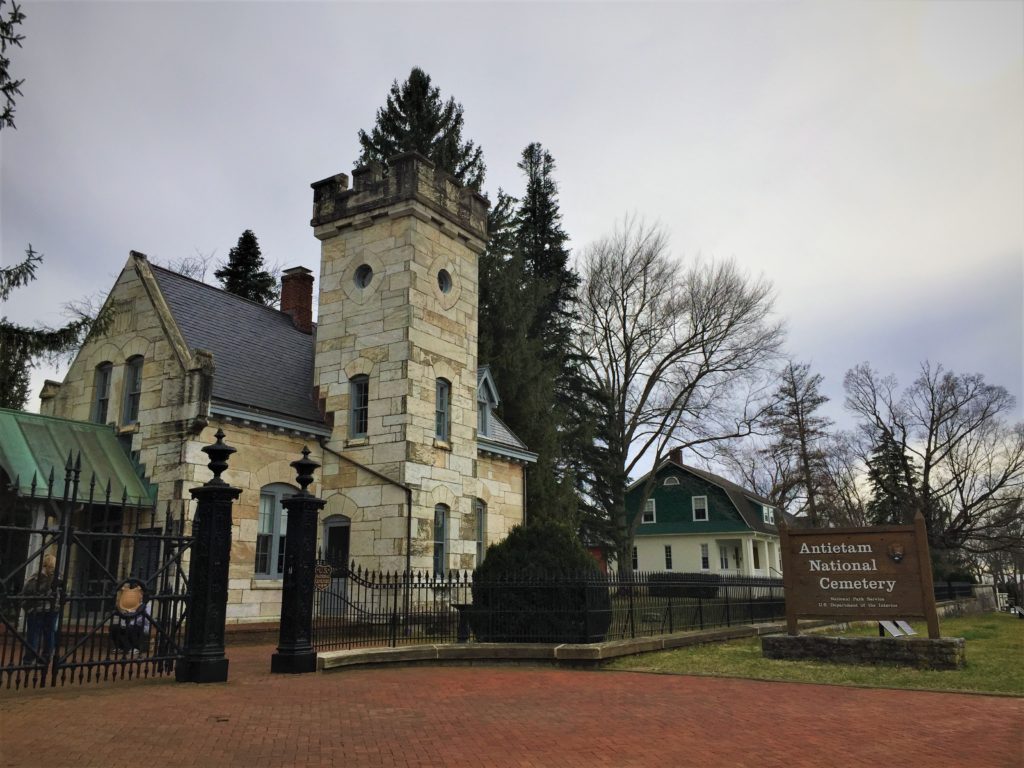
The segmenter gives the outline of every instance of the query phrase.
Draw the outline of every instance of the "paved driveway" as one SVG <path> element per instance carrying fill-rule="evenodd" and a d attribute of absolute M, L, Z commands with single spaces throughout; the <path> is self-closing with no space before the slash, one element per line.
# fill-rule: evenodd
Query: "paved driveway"
<path fill-rule="evenodd" d="M 7 766 L 87 766 L 147 768 L 158 766 L 367 766 L 501 768 L 736 766 L 894 766 L 973 766 L 1024 766 L 1024 703 L 1022 699 L 547 668 L 490 666 L 381 668 L 299 676 L 270 676 L 268 648 L 231 648 L 231 680 L 228 684 L 199 686 L 160 681 L 23 693 L 0 691 L 0 764 Z"/>

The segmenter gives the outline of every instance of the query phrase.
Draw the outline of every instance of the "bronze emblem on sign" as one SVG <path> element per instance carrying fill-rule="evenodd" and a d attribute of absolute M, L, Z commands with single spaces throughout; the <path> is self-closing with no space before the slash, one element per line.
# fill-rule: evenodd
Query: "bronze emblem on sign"
<path fill-rule="evenodd" d="M 317 591 L 326 591 L 330 585 L 333 569 L 332 565 L 326 564 L 318 564 L 314 566 L 314 586 Z"/>
<path fill-rule="evenodd" d="M 904 545 L 893 543 L 888 546 L 888 555 L 893 561 L 897 563 L 901 562 L 904 557 Z"/>

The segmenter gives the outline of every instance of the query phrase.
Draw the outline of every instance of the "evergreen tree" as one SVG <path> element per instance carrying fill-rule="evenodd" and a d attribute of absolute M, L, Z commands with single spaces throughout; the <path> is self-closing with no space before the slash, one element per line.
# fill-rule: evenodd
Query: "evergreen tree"
<path fill-rule="evenodd" d="M 102 333 L 108 326 L 112 315 L 108 307 L 93 317 L 81 315 L 69 324 L 57 329 L 26 327 L 9 322 L 6 316 L 0 318 L 0 407 L 18 410 L 23 409 L 29 398 L 30 370 L 38 359 L 52 359 L 76 350 L 91 332 Z M 23 262 L 13 266 L 0 268 L 0 300 L 6 301 L 12 291 L 36 279 L 35 270 L 42 261 L 42 256 L 34 251 L 30 244 Z"/>
<path fill-rule="evenodd" d="M 405 83 L 393 82 L 384 107 L 378 109 L 375 124 L 370 133 L 360 130 L 358 136 L 361 147 L 360 164 L 374 161 L 383 163 L 396 154 L 408 151 L 418 152 L 455 177 L 464 186 L 477 190 L 481 188 L 486 170 L 481 149 L 471 141 L 463 141 L 463 107 L 452 98 L 443 102 L 439 87 L 431 86 L 431 77 L 418 67 L 414 67 Z"/>
<path fill-rule="evenodd" d="M 577 510 L 578 495 L 585 484 L 579 473 L 584 465 L 583 453 L 593 444 L 593 431 L 578 362 L 573 356 L 572 320 L 578 279 L 569 264 L 568 238 L 561 226 L 553 157 L 536 142 L 525 148 L 519 166 L 526 180 L 524 197 L 518 201 L 501 192 L 489 218 L 491 236 L 489 247 L 480 260 L 480 360 L 489 363 L 502 396 L 500 415 L 539 457 L 527 470 L 527 506 L 531 520 L 556 519 L 578 529 L 587 507 Z"/>
<path fill-rule="evenodd" d="M 912 521 L 916 505 L 915 484 L 917 480 L 917 474 L 912 460 L 889 432 L 883 431 L 879 443 L 874 447 L 868 460 L 868 479 L 871 495 L 866 507 L 870 521 L 875 525 L 908 524 Z"/>
<path fill-rule="evenodd" d="M 247 229 L 240 236 L 236 246 L 230 250 L 227 263 L 216 271 L 215 275 L 221 282 L 224 290 L 247 299 L 270 306 L 275 302 L 278 296 L 277 282 L 272 274 L 264 270 L 264 263 L 257 239 L 252 230 Z"/>
<path fill-rule="evenodd" d="M 7 46 L 20 47 L 24 36 L 18 33 L 17 28 L 23 22 L 25 17 L 17 3 L 12 3 L 9 11 L 4 11 L 5 0 L 0 0 L 0 92 L 3 96 L 5 101 L 0 116 L 0 130 L 5 126 L 15 129 L 14 118 L 15 96 L 21 96 L 20 87 L 25 80 L 16 80 L 11 77 L 9 71 L 10 60 L 7 55 Z"/>

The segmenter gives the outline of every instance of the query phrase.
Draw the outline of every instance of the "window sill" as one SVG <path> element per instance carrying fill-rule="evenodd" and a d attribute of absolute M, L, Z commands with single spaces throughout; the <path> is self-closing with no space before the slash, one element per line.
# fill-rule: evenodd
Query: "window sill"
<path fill-rule="evenodd" d="M 279 590 L 283 588 L 283 577 L 280 578 L 267 576 L 268 577 L 259 577 L 255 576 L 251 578 L 250 590 Z"/>
<path fill-rule="evenodd" d="M 345 441 L 345 447 L 356 447 L 365 446 L 369 444 L 368 437 L 364 436 L 362 437 L 352 438 Z"/>
<path fill-rule="evenodd" d="M 450 442 L 435 437 L 433 442 L 433 446 L 438 449 L 446 451 L 450 451 L 452 450 Z"/>
<path fill-rule="evenodd" d="M 139 431 L 139 423 L 135 421 L 135 423 L 123 425 L 117 428 L 117 434 L 121 435 L 128 434 L 133 434 Z"/>

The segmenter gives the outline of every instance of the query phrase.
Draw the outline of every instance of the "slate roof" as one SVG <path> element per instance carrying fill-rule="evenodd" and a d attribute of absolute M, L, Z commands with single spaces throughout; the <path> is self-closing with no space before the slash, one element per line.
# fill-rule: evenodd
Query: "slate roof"
<path fill-rule="evenodd" d="M 188 347 L 207 350 L 213 354 L 215 368 L 212 397 L 214 402 L 259 415 L 282 418 L 323 427 L 324 421 L 313 399 L 314 361 L 314 336 L 298 330 L 289 316 L 277 310 L 245 299 L 155 265 L 149 264 L 154 276 Z"/>

